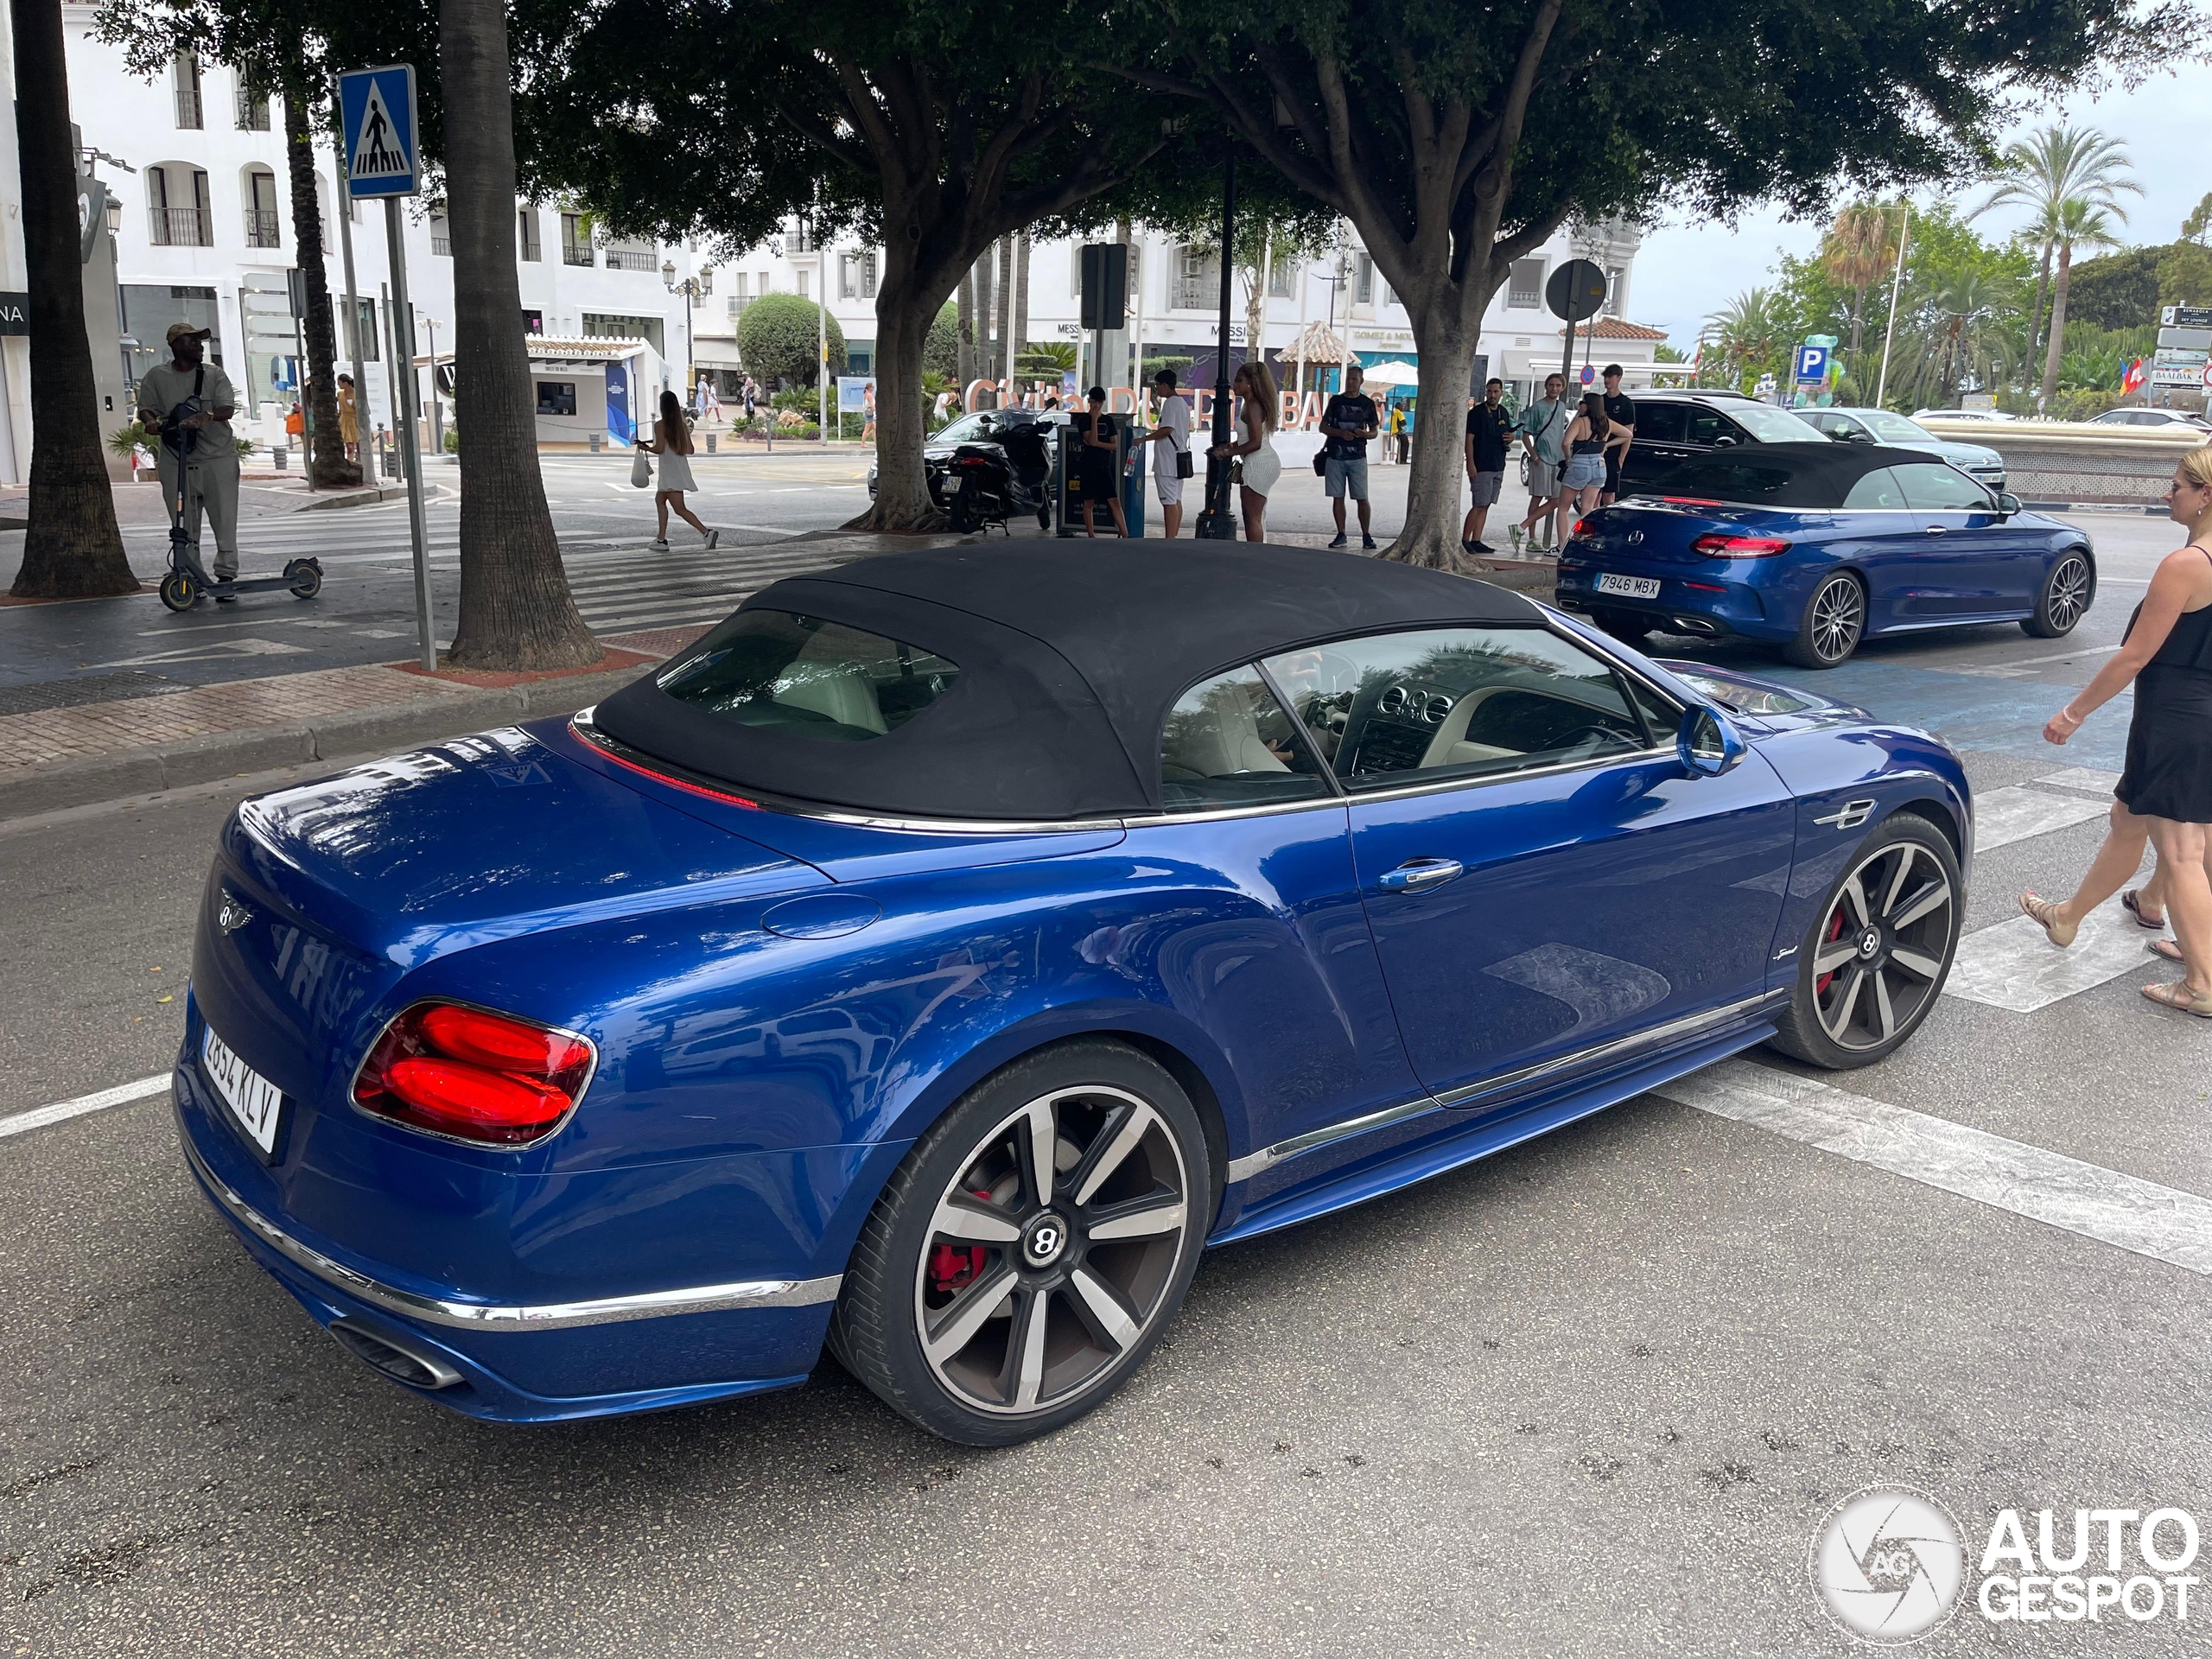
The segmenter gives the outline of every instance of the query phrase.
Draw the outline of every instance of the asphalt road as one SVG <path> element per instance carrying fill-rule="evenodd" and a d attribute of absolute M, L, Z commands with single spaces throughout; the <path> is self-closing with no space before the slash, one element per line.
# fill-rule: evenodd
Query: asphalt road
<path fill-rule="evenodd" d="M 1106 1408 L 1043 1444 L 982 1453 L 923 1439 L 830 1364 L 801 1392 L 632 1421 L 518 1431 L 462 1421 L 383 1382 L 340 1351 L 244 1255 L 183 1173 L 164 1102 L 154 1097 L 0 1139 L 0 1653 L 878 1655 L 1842 1654 L 1859 1650 L 1829 1623 L 1808 1582 L 1808 1549 L 1832 1503 L 1872 1483 L 1925 1488 L 1959 1516 L 1974 1554 L 2000 1507 L 2212 1510 L 2212 1410 L 2199 1388 L 2212 1305 L 2203 1271 L 2112 1243 L 2108 1224 L 2040 1221 L 2007 1170 L 2052 1153 L 2082 1189 L 2144 1207 L 2144 1186 L 2212 1196 L 2212 1031 L 2141 1001 L 2151 962 L 2129 938 L 2099 977 L 2013 1007 L 1952 995 L 1892 1061 L 1827 1081 L 1861 1119 L 1893 1106 L 2000 1139 L 1993 1176 L 1967 1198 L 1936 1156 L 1882 1164 L 1862 1135 L 1820 1145 L 1720 1112 L 1650 1096 L 1407 1193 L 1209 1257 L 1168 1342 Z M 192 909 L 213 829 L 245 787 L 226 785 L 0 830 L 0 1116 L 163 1071 L 175 1044 Z M 1995 845 L 1978 859 L 1967 927 L 1987 983 L 2047 964 L 2005 931 L 2016 891 L 2067 889 L 2098 842 L 2099 783 L 2057 769 L 2116 767 L 2125 708 L 2107 710 L 2063 752 L 2034 734 L 2113 642 L 2170 527 L 2099 516 L 2107 590 L 2073 642 L 1981 629 L 1884 645 L 1822 683 L 1961 745 Z M 2197 1653 L 2193 1619 L 1995 1627 L 1966 1608 L 1919 1652 Z"/>

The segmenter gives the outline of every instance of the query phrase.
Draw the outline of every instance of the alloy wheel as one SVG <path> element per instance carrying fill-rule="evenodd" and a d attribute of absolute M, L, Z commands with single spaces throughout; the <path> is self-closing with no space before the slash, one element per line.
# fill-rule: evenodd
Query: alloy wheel
<path fill-rule="evenodd" d="M 2090 577 L 2087 563 L 2076 553 L 2064 558 L 2051 575 L 2046 604 L 2046 613 L 2052 630 L 2059 634 L 2071 631 L 2088 607 L 2090 591 Z"/>
<path fill-rule="evenodd" d="M 1159 1111 L 1135 1093 L 1092 1084 L 1056 1090 L 1026 1103 L 981 1139 L 938 1199 L 916 1273 L 912 1306 L 922 1355 L 938 1383 L 963 1407 L 1012 1416 L 1054 1408 L 1096 1384 L 1136 1348 L 1166 1306 L 1192 1214 L 1189 1178 L 1180 1147 Z"/>
<path fill-rule="evenodd" d="M 1815 1013 L 1827 1037 L 1842 1048 L 1862 1051 L 1887 1045 L 1920 1020 L 1938 993 L 1956 901 L 1951 880 L 1925 847 L 1900 840 L 1871 855 L 1846 879 L 1822 926 L 1813 964 Z"/>
<path fill-rule="evenodd" d="M 1813 647 L 1824 662 L 1840 663 L 1856 648 L 1865 621 L 1865 599 L 1858 583 L 1849 576 L 1837 576 L 1821 587 L 1812 601 L 1810 626 Z"/>

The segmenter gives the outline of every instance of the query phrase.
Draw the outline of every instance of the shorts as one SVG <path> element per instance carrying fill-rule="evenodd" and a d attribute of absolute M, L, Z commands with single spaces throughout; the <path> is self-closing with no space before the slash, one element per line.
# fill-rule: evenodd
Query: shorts
<path fill-rule="evenodd" d="M 1560 489 L 1560 463 L 1531 460 L 1529 464 L 1529 489 L 1532 499 L 1542 499 L 1556 494 Z"/>
<path fill-rule="evenodd" d="M 1183 487 L 1185 480 L 1178 475 L 1172 450 L 1163 445 L 1161 457 L 1166 464 L 1158 467 L 1154 474 L 1157 498 L 1161 505 L 1179 505 L 1183 499 Z"/>
<path fill-rule="evenodd" d="M 1503 474 L 1503 470 L 1477 472 L 1471 475 L 1472 506 L 1478 508 L 1488 508 L 1497 501 L 1502 487 Z"/>
<path fill-rule="evenodd" d="M 1608 450 L 1604 454 L 1605 465 L 1604 491 L 1606 494 L 1618 494 L 1620 488 L 1622 451 L 1617 448 Z"/>
<path fill-rule="evenodd" d="M 1349 494 L 1353 500 L 1366 501 L 1369 494 L 1367 461 L 1363 456 L 1345 458 L 1325 457 L 1325 493 L 1327 497 L 1342 498 Z"/>
<path fill-rule="evenodd" d="M 1570 456 L 1566 461 L 1561 480 L 1562 487 L 1569 491 L 1578 491 L 1602 485 L 1605 475 L 1605 467 L 1601 457 L 1594 454 Z"/>

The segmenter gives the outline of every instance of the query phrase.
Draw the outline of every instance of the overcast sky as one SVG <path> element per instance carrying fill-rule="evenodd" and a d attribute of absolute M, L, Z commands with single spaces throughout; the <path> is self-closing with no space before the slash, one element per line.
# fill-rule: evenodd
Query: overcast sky
<path fill-rule="evenodd" d="M 2160 73 L 2134 87 L 2031 112 L 2019 124 L 2022 133 L 2060 118 L 2097 127 L 2126 144 L 2145 197 L 2122 199 L 2130 218 L 2123 233 L 2131 243 L 2160 244 L 2175 238 L 2181 220 L 2212 186 L 2212 66 L 2193 65 L 2178 73 Z M 1772 212 L 1746 213 L 1734 228 L 1713 223 L 1671 220 L 1645 241 L 1636 259 L 1629 310 L 1635 321 L 1666 328 L 1675 346 L 1689 351 L 1705 317 L 1740 290 L 1770 281 L 1778 253 L 1804 255 L 1819 244 L 1818 225 L 1789 223 Z M 1993 238 L 2008 233 L 2025 217 L 2015 210 L 1989 213 L 1980 224 Z M 1964 211 L 1978 204 L 1987 193 L 1985 186 L 1951 193 L 1948 198 Z M 1941 193 L 1923 191 L 1915 200 L 1936 200 Z"/>

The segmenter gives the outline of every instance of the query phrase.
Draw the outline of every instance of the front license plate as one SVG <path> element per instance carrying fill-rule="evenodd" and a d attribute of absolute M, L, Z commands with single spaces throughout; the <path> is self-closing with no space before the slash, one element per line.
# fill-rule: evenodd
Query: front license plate
<path fill-rule="evenodd" d="M 1598 575 L 1594 584 L 1595 592 L 1634 599 L 1654 599 L 1659 596 L 1661 584 L 1658 579 L 1635 577 L 1607 573 Z"/>
<path fill-rule="evenodd" d="M 216 1035 L 211 1026 L 203 1028 L 202 1059 L 205 1070 L 243 1130 L 266 1157 L 273 1157 L 281 1119 L 283 1096 L 277 1087 L 249 1067 Z"/>

